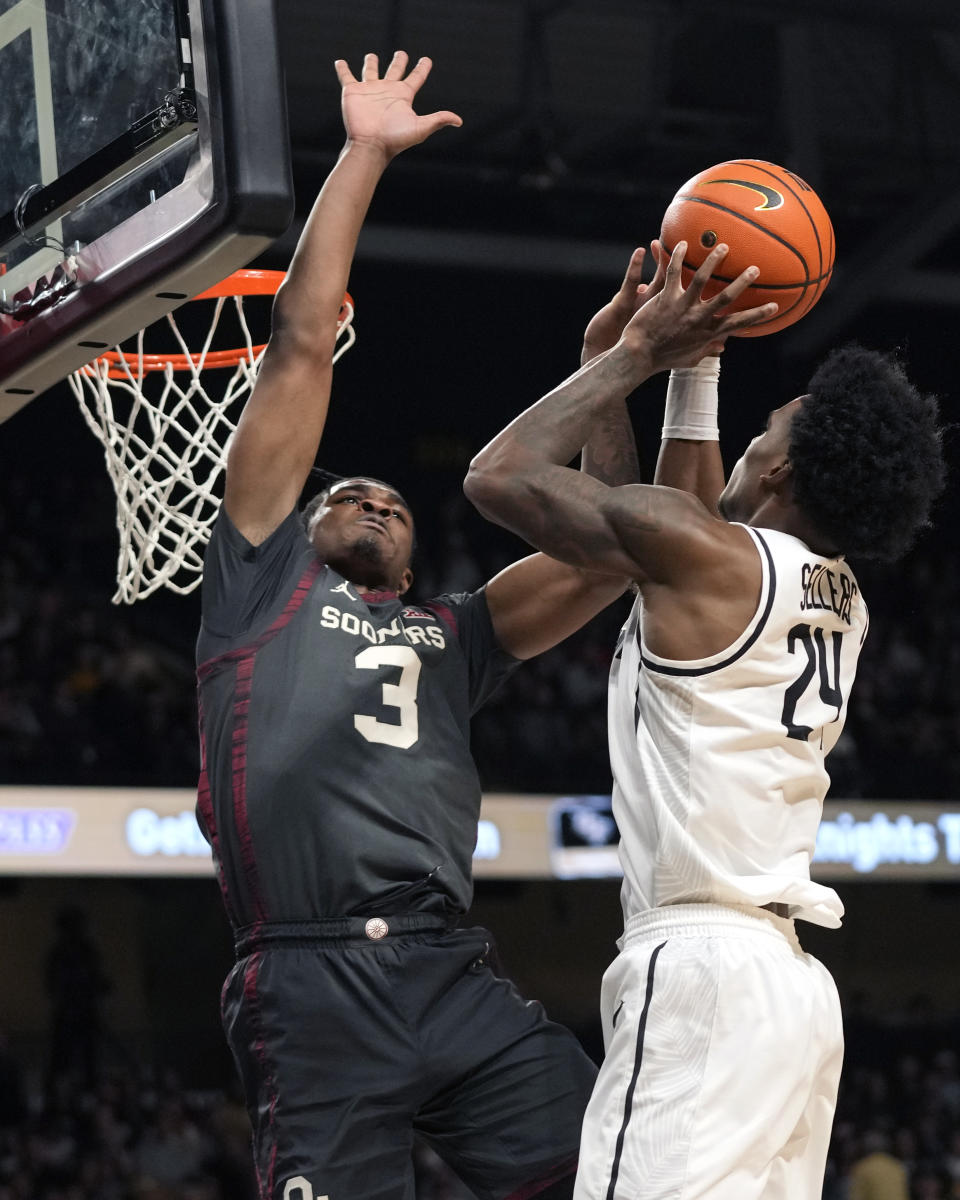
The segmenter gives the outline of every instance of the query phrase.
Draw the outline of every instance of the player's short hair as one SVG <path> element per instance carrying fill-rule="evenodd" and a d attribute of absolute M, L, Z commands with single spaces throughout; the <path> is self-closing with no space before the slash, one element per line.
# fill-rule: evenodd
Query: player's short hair
<path fill-rule="evenodd" d="M 313 496 L 301 510 L 300 515 L 303 526 L 308 533 L 314 516 L 318 509 L 323 506 L 334 485 L 349 477 L 337 475 L 321 468 L 313 467 L 310 472 L 310 478 L 321 485 L 321 490 Z"/>
<path fill-rule="evenodd" d="M 309 533 L 310 527 L 315 513 L 323 506 L 330 492 L 330 487 L 328 486 L 311 498 L 311 499 L 302 509 L 300 515 L 304 529 Z"/>
<path fill-rule="evenodd" d="M 412 516 L 412 510 L 400 492 L 394 485 L 371 476 L 362 475 L 352 476 L 341 476 L 315 467 L 311 472 L 311 476 L 322 483 L 322 489 L 301 509 L 300 516 L 304 529 L 309 534 L 311 524 L 316 513 L 325 503 L 334 487 L 347 480 L 355 479 L 370 482 L 393 492 L 399 497 Z M 413 524 L 413 539 L 411 553 L 411 559 L 416 549 L 416 530 Z"/>
<path fill-rule="evenodd" d="M 946 471 L 937 398 L 918 391 L 894 356 L 852 345 L 833 351 L 813 374 L 803 401 L 792 421 L 788 453 L 793 472 L 794 501 L 818 530 L 844 555 L 894 562 L 910 549 L 920 530 L 929 525 L 932 506 L 946 484 Z"/>

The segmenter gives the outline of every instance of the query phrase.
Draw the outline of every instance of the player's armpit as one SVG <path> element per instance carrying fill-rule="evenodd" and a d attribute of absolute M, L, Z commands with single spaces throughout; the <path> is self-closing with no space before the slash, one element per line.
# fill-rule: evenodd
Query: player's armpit
<path fill-rule="evenodd" d="M 496 636 L 501 647 L 516 658 L 527 659 L 552 647 L 580 628 L 624 592 L 630 581 L 624 576 L 612 576 L 572 567 L 542 554 L 536 554 L 512 564 L 492 579 L 486 587 L 486 598 Z"/>

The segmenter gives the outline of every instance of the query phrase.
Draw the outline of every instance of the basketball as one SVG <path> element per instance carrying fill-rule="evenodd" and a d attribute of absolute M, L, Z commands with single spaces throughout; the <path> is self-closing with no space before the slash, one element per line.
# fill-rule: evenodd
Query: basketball
<path fill-rule="evenodd" d="M 722 241 L 730 247 L 727 255 L 704 289 L 704 299 L 712 297 L 752 264 L 759 268 L 758 278 L 729 309 L 737 312 L 775 300 L 780 309 L 773 317 L 738 332 L 737 336 L 760 336 L 779 331 L 799 321 L 818 301 L 830 280 L 834 261 L 835 245 L 832 224 L 822 202 L 810 185 L 786 168 L 761 160 L 739 159 L 717 164 L 692 177 L 679 189 L 664 214 L 660 239 L 669 254 L 681 239 L 687 243 L 682 275 L 685 287 L 710 250 Z"/>

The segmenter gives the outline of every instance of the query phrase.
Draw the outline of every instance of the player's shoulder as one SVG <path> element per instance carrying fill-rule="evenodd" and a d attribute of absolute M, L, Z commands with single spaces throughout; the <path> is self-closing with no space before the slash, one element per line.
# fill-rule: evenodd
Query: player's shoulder
<path fill-rule="evenodd" d="M 473 592 L 452 592 L 442 593 L 418 604 L 409 606 L 404 609 L 404 615 L 422 614 L 441 621 L 454 635 L 460 636 L 464 629 L 470 627 L 479 621 L 489 624 L 490 618 L 485 595 L 485 588 L 482 587 Z"/>
<path fill-rule="evenodd" d="M 821 618 L 826 622 L 836 621 L 848 629 L 864 630 L 868 622 L 867 608 L 853 569 L 844 557 L 819 554 L 799 538 L 779 531 L 764 529 L 751 529 L 752 533 L 767 564 L 766 572 L 770 579 L 771 603 L 783 610 L 787 617 L 795 610 L 805 622 Z"/>
<path fill-rule="evenodd" d="M 252 541 L 237 527 L 225 505 L 221 506 L 210 532 L 208 548 L 221 547 L 245 561 L 269 558 L 290 545 L 300 549 L 308 548 L 310 544 L 298 510 L 294 509 L 276 526 L 256 541 Z"/>
<path fill-rule="evenodd" d="M 300 608 L 313 582 L 322 569 L 296 512 L 291 513 L 264 542 L 254 545 L 245 538 L 222 506 L 205 551 L 201 598 L 201 635 L 214 639 L 214 644 L 204 646 L 204 654 L 216 654 L 267 628 L 290 606 L 292 611 Z"/>

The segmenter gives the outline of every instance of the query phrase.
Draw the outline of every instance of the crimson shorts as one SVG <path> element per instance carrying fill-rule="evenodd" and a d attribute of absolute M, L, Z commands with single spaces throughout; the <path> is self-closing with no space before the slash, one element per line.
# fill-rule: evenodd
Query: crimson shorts
<path fill-rule="evenodd" d="M 493 938 L 485 929 L 449 929 L 441 917 L 416 914 L 382 918 L 390 930 L 383 936 L 370 938 L 363 918 L 262 927 L 239 938 L 237 963 L 223 987 L 222 1012 L 225 1031 L 241 1076 L 252 1124 L 260 1200 L 414 1200 L 412 1149 L 415 1132 L 422 1137 L 481 1200 L 529 1196 L 575 1170 L 582 1117 L 597 1072 L 569 1030 L 547 1020 L 540 1004 L 526 1000 L 487 964 Z"/>

